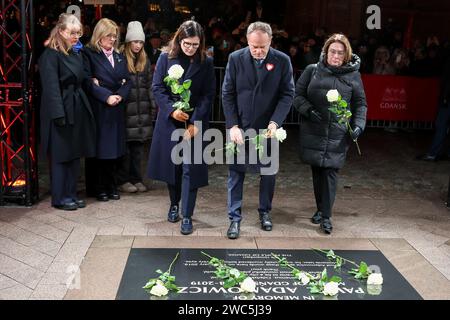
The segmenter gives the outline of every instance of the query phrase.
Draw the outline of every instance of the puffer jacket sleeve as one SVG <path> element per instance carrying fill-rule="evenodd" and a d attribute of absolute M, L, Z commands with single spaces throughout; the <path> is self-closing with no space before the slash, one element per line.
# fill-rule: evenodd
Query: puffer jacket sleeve
<path fill-rule="evenodd" d="M 352 114 L 351 123 L 352 127 L 357 126 L 364 130 L 366 123 L 367 105 L 365 93 L 363 84 L 360 73 L 356 71 L 354 78 L 352 82 L 352 87 L 353 93 L 352 91 L 351 108 Z"/>
<path fill-rule="evenodd" d="M 314 64 L 308 66 L 301 75 L 296 84 L 294 103 L 294 108 L 303 116 L 308 116 L 309 110 L 314 107 L 307 98 L 307 92 L 310 81 L 316 66 L 315 64 Z"/>

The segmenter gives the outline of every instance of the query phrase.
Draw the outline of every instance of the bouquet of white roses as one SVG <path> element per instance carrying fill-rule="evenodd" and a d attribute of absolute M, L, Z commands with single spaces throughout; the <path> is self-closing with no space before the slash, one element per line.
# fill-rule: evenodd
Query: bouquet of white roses
<path fill-rule="evenodd" d="M 326 96 L 328 101 L 332 106 L 328 109 L 332 112 L 337 116 L 339 124 L 345 124 L 348 130 L 351 135 L 353 134 L 353 130 L 350 125 L 350 120 L 352 113 L 348 107 L 348 103 L 344 100 L 343 100 L 341 96 L 337 90 L 333 89 L 334 90 L 329 90 Z M 361 151 L 358 143 L 357 139 L 352 139 L 355 143 L 357 147 L 358 153 L 361 157 Z"/>

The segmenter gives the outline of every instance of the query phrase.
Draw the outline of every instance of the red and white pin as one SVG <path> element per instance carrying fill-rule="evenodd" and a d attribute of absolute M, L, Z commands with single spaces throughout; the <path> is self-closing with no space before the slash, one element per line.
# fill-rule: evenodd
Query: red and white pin
<path fill-rule="evenodd" d="M 269 63 L 266 64 L 266 68 L 268 71 L 272 71 L 273 70 L 275 66 L 273 64 Z"/>

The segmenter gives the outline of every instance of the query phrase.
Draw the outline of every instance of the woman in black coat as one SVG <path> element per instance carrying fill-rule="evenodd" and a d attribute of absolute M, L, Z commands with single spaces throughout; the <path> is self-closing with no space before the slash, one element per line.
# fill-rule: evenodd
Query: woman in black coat
<path fill-rule="evenodd" d="M 183 220 L 181 226 L 181 234 L 189 234 L 193 232 L 192 219 L 198 188 L 208 185 L 208 168 L 205 162 L 195 164 L 194 158 L 196 151 L 203 150 L 204 145 L 201 140 L 202 132 L 199 132 L 199 125 L 204 130 L 208 129 L 210 112 L 215 94 L 215 77 L 212 59 L 206 56 L 204 34 L 200 25 L 194 21 L 186 21 L 180 26 L 173 39 L 158 60 L 153 78 L 153 91 L 155 102 L 159 109 L 153 136 L 149 158 L 148 173 L 150 178 L 166 182 L 168 186 L 170 197 L 170 208 L 168 214 L 168 221 L 176 223 L 179 219 L 179 202 L 182 201 L 182 212 Z M 163 80 L 168 74 L 168 70 L 175 65 L 181 65 L 184 70 L 181 81 L 192 79 L 190 105 L 195 109 L 191 112 L 187 113 L 173 108 L 174 103 L 179 99 L 171 93 L 170 89 Z M 185 129 L 185 139 L 189 141 L 191 149 L 191 164 L 185 163 L 176 166 L 171 156 L 172 151 L 178 142 L 171 139 L 172 133 L 177 129 Z M 199 134 L 195 139 L 191 138 Z"/>
<path fill-rule="evenodd" d="M 153 125 L 152 120 L 152 112 L 153 108 L 152 103 L 153 98 L 151 93 L 152 75 L 151 64 L 147 57 L 145 50 L 143 49 L 145 37 L 141 23 L 137 21 L 131 21 L 128 25 L 123 53 L 126 58 L 128 67 L 131 77 L 132 87 L 126 105 L 126 129 L 127 153 L 121 162 L 117 178 L 120 192 L 145 192 L 147 189 L 143 182 L 141 171 L 142 158 L 144 151 L 144 143 L 151 139 Z"/>
<path fill-rule="evenodd" d="M 126 150 L 125 111 L 125 103 L 131 88 L 131 83 L 125 57 L 117 51 L 119 39 L 119 29 L 116 23 L 109 19 L 103 17 L 95 26 L 92 37 L 88 46 L 84 51 L 86 61 L 92 81 L 89 90 L 90 98 L 97 124 L 97 149 L 96 160 L 90 159 L 86 164 L 86 179 L 87 189 L 95 186 L 95 191 L 86 190 L 90 194 L 95 192 L 98 201 L 119 200 L 120 196 L 117 187 L 116 179 L 118 162 L 121 157 L 125 155 Z"/>
<path fill-rule="evenodd" d="M 51 183 L 52 205 L 57 208 L 64 210 L 74 210 L 85 207 L 86 203 L 77 197 L 76 189 L 81 157 L 91 157 L 95 155 L 95 120 L 87 97 L 82 88 L 82 84 L 90 80 L 84 68 L 83 59 L 79 51 L 82 46 L 78 39 L 82 34 L 82 25 L 75 15 L 68 14 L 61 14 L 56 25 L 53 29 L 47 43 L 47 47 L 40 58 L 39 65 L 42 87 L 42 92 L 40 116 L 41 126 L 41 146 L 45 155 L 48 155 L 51 167 Z"/>
<path fill-rule="evenodd" d="M 311 165 L 313 178 L 314 192 L 318 211 L 312 217 L 312 223 L 319 224 L 325 233 L 330 234 L 332 230 L 331 216 L 337 187 L 337 173 L 344 164 L 351 139 L 356 140 L 365 128 L 367 105 L 363 85 L 359 71 L 360 63 L 359 57 L 353 54 L 348 38 L 341 34 L 335 34 L 328 39 L 324 45 L 319 63 L 308 66 L 299 79 L 296 85 L 296 95 L 294 101 L 294 106 L 301 115 L 300 138 L 300 155 L 303 162 Z M 329 110 L 330 104 L 327 99 L 327 92 L 335 88 L 344 100 L 348 102 L 352 115 L 350 122 L 353 132 L 350 137 L 345 124 L 339 124 L 337 116 Z"/>

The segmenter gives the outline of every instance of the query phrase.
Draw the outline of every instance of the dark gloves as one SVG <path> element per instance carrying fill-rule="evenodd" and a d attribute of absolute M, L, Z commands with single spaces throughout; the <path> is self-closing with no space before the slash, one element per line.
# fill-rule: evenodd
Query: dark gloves
<path fill-rule="evenodd" d="M 361 135 L 362 131 L 362 129 L 360 127 L 356 126 L 352 129 L 352 133 L 351 131 L 350 135 L 353 141 L 357 140 L 360 135 Z"/>
<path fill-rule="evenodd" d="M 316 123 L 320 123 L 322 121 L 322 117 L 320 113 L 320 112 L 313 108 L 310 108 L 308 114 L 309 112 L 309 118 L 312 122 Z"/>
<path fill-rule="evenodd" d="M 66 125 L 65 117 L 61 117 L 53 120 L 55 125 L 59 127 L 62 127 Z"/>

